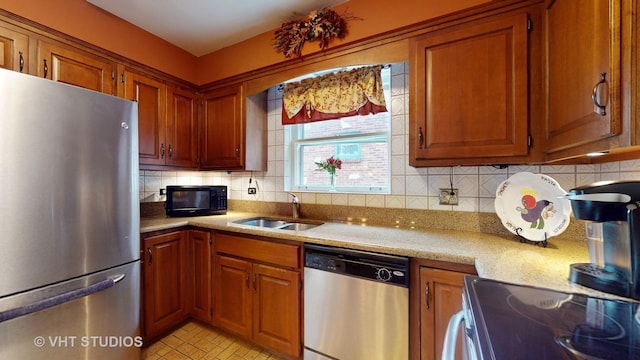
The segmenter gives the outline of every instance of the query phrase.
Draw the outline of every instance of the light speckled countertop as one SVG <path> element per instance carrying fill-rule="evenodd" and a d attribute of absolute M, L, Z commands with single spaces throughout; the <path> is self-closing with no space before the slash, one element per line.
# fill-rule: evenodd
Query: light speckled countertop
<path fill-rule="evenodd" d="M 586 293 L 597 295 L 601 294 L 568 282 L 569 265 L 578 262 L 589 262 L 585 241 L 571 240 L 555 240 L 551 237 L 547 248 L 530 244 L 521 243 L 515 238 L 505 238 L 490 234 L 450 230 L 434 230 L 419 228 L 412 229 L 329 222 L 315 228 L 302 231 L 283 230 L 236 224 L 232 221 L 261 215 L 252 213 L 231 211 L 224 215 L 183 218 L 142 218 L 141 223 L 141 233 L 168 229 L 187 225 L 297 241 L 373 251 L 419 258 L 475 265 L 479 276 L 509 282 L 548 288 L 564 291 Z"/>

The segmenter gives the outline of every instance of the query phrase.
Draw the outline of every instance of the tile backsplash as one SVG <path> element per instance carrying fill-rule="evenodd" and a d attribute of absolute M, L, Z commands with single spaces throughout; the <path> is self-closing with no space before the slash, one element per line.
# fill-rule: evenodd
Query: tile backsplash
<path fill-rule="evenodd" d="M 579 165 L 513 165 L 503 169 L 485 166 L 414 168 L 408 165 L 408 90 L 407 63 L 392 64 L 391 92 L 392 132 L 391 194 L 361 194 L 297 192 L 303 204 L 342 205 L 362 207 L 395 208 L 495 213 L 494 202 L 496 190 L 499 184 L 515 173 L 524 171 L 547 174 L 553 178 L 566 190 L 581 185 L 603 180 L 640 179 L 640 159 L 599 164 Z M 162 171 L 140 171 L 140 202 L 151 202 L 164 201 L 164 196 L 160 196 L 160 189 L 170 185 L 193 185 L 212 184 L 229 186 L 229 199 L 271 202 L 290 202 L 289 196 L 284 190 L 285 174 L 285 142 L 284 129 L 280 122 L 281 116 L 281 94 L 275 86 L 268 91 L 268 169 L 264 172 L 230 172 Z M 450 170 L 453 174 L 453 186 L 459 189 L 459 206 L 439 205 L 438 189 L 450 187 Z M 249 186 L 258 188 L 256 195 L 248 195 L 247 190 Z"/>

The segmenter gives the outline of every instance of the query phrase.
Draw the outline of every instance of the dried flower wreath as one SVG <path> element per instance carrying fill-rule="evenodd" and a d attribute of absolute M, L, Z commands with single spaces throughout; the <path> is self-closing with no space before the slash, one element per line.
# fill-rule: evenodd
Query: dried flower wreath
<path fill-rule="evenodd" d="M 315 10 L 309 13 L 307 17 L 289 21 L 282 24 L 280 29 L 276 30 L 273 43 L 273 47 L 279 52 L 281 52 L 287 57 L 294 55 L 300 57 L 303 45 L 307 41 L 319 41 L 320 50 L 326 48 L 330 40 L 335 37 L 342 39 L 346 36 L 347 24 L 347 20 L 360 20 L 362 19 L 345 13 L 342 16 L 327 7 L 320 10 Z"/>

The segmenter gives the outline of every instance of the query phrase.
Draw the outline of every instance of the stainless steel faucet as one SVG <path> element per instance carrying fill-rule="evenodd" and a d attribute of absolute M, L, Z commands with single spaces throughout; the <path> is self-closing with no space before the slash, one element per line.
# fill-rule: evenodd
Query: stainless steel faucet
<path fill-rule="evenodd" d="M 299 217 L 299 208 L 300 206 L 298 196 L 293 193 L 289 192 L 287 192 L 288 194 L 292 196 L 292 215 L 294 219 L 298 219 Z"/>

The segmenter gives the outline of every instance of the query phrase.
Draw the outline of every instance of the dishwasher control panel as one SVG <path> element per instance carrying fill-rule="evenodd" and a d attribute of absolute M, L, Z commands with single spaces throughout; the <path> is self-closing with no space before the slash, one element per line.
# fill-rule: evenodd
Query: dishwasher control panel
<path fill-rule="evenodd" d="M 370 280 L 408 287 L 409 283 L 409 279 L 408 258 L 399 256 L 375 253 L 363 251 L 315 245 L 305 245 L 305 267 L 346 275 L 353 276 Z"/>

